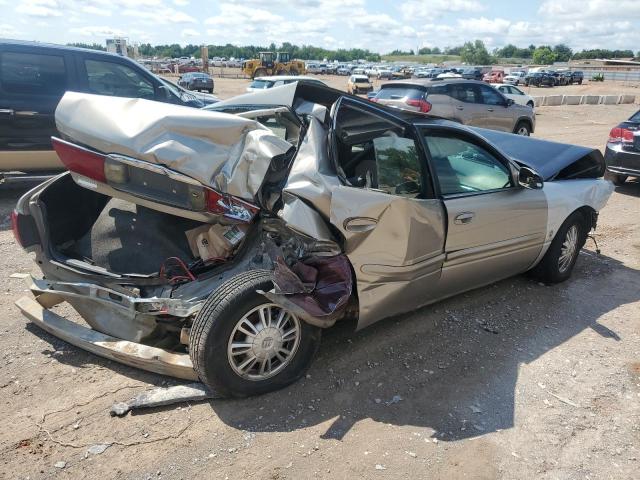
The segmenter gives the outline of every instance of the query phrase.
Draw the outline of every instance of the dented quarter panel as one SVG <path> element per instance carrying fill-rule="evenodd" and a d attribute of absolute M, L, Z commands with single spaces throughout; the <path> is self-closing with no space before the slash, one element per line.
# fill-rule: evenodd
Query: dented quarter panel
<path fill-rule="evenodd" d="M 546 231 L 546 238 L 543 248 L 538 257 L 536 264 L 541 260 L 560 227 L 570 214 L 582 207 L 587 206 L 598 212 L 603 208 L 614 190 L 614 186 L 610 181 L 602 179 L 574 179 L 572 180 L 557 180 L 545 183 L 542 191 L 547 199 L 548 207 L 548 213 Z"/>
<path fill-rule="evenodd" d="M 445 213 L 441 201 L 436 199 L 426 200 L 410 199 L 370 190 L 341 186 L 333 190 L 331 204 L 331 223 L 345 236 L 344 249 L 356 272 L 359 307 L 359 329 L 384 317 L 408 311 L 429 303 L 438 281 L 444 257 L 443 252 L 445 237 Z"/>

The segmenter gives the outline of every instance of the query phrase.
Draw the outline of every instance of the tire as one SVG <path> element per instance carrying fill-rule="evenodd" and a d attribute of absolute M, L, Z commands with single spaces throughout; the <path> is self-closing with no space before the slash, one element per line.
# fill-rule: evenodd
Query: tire
<path fill-rule="evenodd" d="M 628 177 L 627 175 L 619 174 L 611 172 L 607 170 L 605 173 L 604 177 L 606 180 L 610 180 L 615 186 L 619 186 L 623 185 L 626 181 Z"/>
<path fill-rule="evenodd" d="M 291 68 L 289 72 L 290 75 L 294 76 L 298 76 L 299 74 L 298 70 L 295 68 Z"/>
<path fill-rule="evenodd" d="M 208 93 L 211 94 L 213 94 L 214 89 L 212 88 L 210 89 L 208 89 Z"/>
<path fill-rule="evenodd" d="M 255 70 L 252 78 L 260 77 L 263 76 L 267 76 L 267 70 L 264 68 L 259 68 Z"/>
<path fill-rule="evenodd" d="M 195 370 L 202 382 L 215 392 L 226 397 L 243 397 L 262 394 L 283 388 L 301 378 L 310 366 L 320 345 L 321 329 L 310 325 L 292 315 L 280 317 L 279 312 L 285 311 L 255 291 L 270 290 L 273 285 L 271 271 L 255 270 L 241 273 L 225 282 L 212 293 L 193 322 L 189 344 L 190 356 Z M 270 313 L 267 327 L 260 317 L 260 308 L 268 308 Z M 294 329 L 296 337 L 282 342 L 278 332 L 284 330 L 289 337 Z M 252 327 L 256 337 L 250 344 L 250 337 L 244 333 L 252 330 L 248 323 L 256 322 L 258 329 Z M 271 315 L 278 315 L 278 323 L 282 317 L 285 322 L 279 330 L 273 323 Z M 263 365 L 273 369 L 271 376 L 263 374 L 259 368 Z M 285 361 L 280 360 L 283 351 L 279 347 L 291 349 Z M 251 347 L 236 347 L 236 353 L 231 355 L 233 343 L 251 345 Z M 241 370 L 243 362 L 250 362 L 246 368 Z M 260 355 L 265 355 L 264 362 L 259 362 Z M 244 321 L 241 331 L 237 327 Z M 259 337 L 269 327 L 268 333 Z M 250 360 L 257 355 L 256 360 Z"/>
<path fill-rule="evenodd" d="M 587 235 L 584 218 L 580 212 L 574 212 L 566 219 L 557 232 L 549 248 L 541 261 L 532 271 L 533 276 L 544 283 L 551 284 L 560 283 L 566 280 L 570 277 L 580 251 L 584 245 Z M 572 231 L 571 238 L 575 238 L 574 248 L 564 244 L 570 241 L 568 233 Z M 561 258 L 571 247 L 572 249 L 570 257 L 564 257 L 561 264 Z"/>
<path fill-rule="evenodd" d="M 582 83 L 582 79 L 578 81 L 578 84 L 581 85 Z"/>
<path fill-rule="evenodd" d="M 520 121 L 516 126 L 513 133 L 524 136 L 530 136 L 531 130 L 531 128 L 528 122 L 524 121 Z"/>

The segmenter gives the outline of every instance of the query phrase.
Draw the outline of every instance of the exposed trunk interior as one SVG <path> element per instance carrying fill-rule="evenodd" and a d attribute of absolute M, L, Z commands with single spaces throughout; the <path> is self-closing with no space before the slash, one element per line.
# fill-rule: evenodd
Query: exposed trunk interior
<path fill-rule="evenodd" d="M 185 232 L 204 224 L 196 221 L 171 215 L 118 199 L 112 198 L 76 185 L 70 175 L 47 189 L 40 198 L 45 208 L 52 247 L 58 255 L 86 262 L 103 268 L 114 273 L 152 274 L 159 271 L 162 264 L 170 257 L 179 257 L 186 265 L 196 260 L 191 251 Z"/>

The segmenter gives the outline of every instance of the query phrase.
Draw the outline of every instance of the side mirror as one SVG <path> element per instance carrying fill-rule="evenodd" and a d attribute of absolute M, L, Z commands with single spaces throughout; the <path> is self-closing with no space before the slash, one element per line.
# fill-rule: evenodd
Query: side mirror
<path fill-rule="evenodd" d="M 531 169 L 523 166 L 519 168 L 518 175 L 518 183 L 521 187 L 531 189 L 542 189 L 544 182 L 542 178 L 538 173 Z"/>
<path fill-rule="evenodd" d="M 513 99 L 509 98 L 505 99 L 507 100 L 506 103 L 506 107 L 509 107 L 515 103 Z"/>

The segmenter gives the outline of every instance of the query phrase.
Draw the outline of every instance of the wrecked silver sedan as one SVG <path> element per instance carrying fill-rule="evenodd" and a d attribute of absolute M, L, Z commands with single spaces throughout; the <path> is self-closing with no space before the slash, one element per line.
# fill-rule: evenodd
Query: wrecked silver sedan
<path fill-rule="evenodd" d="M 55 112 L 61 138 L 54 139 L 55 150 L 69 170 L 22 196 L 12 218 L 15 235 L 22 247 L 33 252 L 45 278 L 28 280 L 35 298 L 20 298 L 18 308 L 40 327 L 73 344 L 102 356 L 159 373 L 200 380 L 224 396 L 243 396 L 264 393 L 289 384 L 304 375 L 318 349 L 322 330 L 346 318 L 356 319 L 359 329 L 386 317 L 413 310 L 452 295 L 528 271 L 549 284 L 569 278 L 579 253 L 613 189 L 602 177 L 604 160 L 597 150 L 462 126 L 445 120 L 383 107 L 326 87 L 299 83 L 230 99 L 203 111 L 140 100 L 67 93 Z M 87 323 L 70 321 L 54 311 L 54 306 L 67 301 Z"/>

